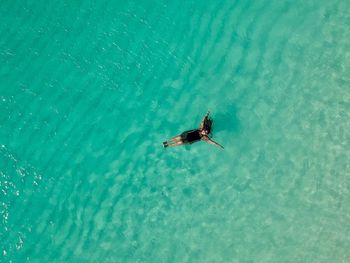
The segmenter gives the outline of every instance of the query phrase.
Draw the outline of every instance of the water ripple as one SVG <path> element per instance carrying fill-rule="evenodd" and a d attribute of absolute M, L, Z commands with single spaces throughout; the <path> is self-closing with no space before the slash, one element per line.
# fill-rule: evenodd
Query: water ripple
<path fill-rule="evenodd" d="M 4 3 L 0 9 L 5 21 L 0 27 L 2 33 L 0 59 L 4 65 L 0 73 L 0 79 L 6 89 L 2 89 L 1 137 L 4 147 L 0 149 L 0 157 L 5 165 L 0 171 L 2 198 L 1 226 L 6 230 L 0 233 L 4 258 L 16 261 L 60 261 L 149 262 L 160 261 L 189 262 L 195 258 L 201 262 L 255 259 L 265 262 L 283 261 L 282 254 L 296 260 L 302 256 L 310 261 L 326 261 L 327 255 L 319 250 L 327 247 L 339 261 L 349 254 L 343 245 L 348 241 L 346 223 L 348 209 L 346 196 L 350 190 L 347 178 L 348 118 L 346 98 L 350 98 L 346 88 L 349 77 L 346 73 L 347 41 L 347 22 L 346 4 L 340 1 L 330 4 L 312 2 L 308 3 L 233 2 L 136 4 L 131 2 L 118 5 L 105 1 L 101 3 L 13 3 Z M 225 142 L 226 150 L 222 152 L 203 143 L 181 148 L 161 149 L 161 141 L 185 129 L 197 126 L 206 109 L 211 108 L 215 117 L 223 116 L 215 130 L 215 138 Z M 233 131 L 232 115 L 241 128 Z"/>

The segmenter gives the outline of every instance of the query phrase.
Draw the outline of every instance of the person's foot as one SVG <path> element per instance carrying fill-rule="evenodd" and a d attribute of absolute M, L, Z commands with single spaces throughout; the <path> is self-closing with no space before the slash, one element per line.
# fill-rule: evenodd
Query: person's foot
<path fill-rule="evenodd" d="M 163 146 L 164 148 L 168 147 L 168 143 L 167 142 L 163 142 Z"/>

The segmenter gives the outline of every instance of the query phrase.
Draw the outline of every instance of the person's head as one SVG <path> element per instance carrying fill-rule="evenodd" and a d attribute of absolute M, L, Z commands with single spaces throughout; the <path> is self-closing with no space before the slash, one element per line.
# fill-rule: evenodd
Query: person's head
<path fill-rule="evenodd" d="M 209 132 L 205 129 L 204 129 L 200 131 L 201 135 L 205 136 L 209 134 Z"/>
<path fill-rule="evenodd" d="M 207 118 L 204 122 L 203 132 L 204 131 L 207 133 L 204 135 L 207 135 L 211 133 L 212 127 L 212 120 L 211 118 Z"/>

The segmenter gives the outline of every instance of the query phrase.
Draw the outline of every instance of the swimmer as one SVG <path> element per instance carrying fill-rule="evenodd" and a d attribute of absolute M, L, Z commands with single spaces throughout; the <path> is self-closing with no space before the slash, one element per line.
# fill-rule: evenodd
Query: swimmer
<path fill-rule="evenodd" d="M 208 110 L 208 112 L 201 122 L 199 129 L 189 130 L 184 132 L 180 135 L 173 138 L 163 143 L 164 148 L 173 146 L 177 146 L 185 144 L 191 144 L 198 141 L 202 140 L 206 142 L 222 148 L 223 149 L 225 148 L 224 147 L 211 139 L 210 137 L 211 129 L 213 121 L 209 116 L 210 112 Z"/>

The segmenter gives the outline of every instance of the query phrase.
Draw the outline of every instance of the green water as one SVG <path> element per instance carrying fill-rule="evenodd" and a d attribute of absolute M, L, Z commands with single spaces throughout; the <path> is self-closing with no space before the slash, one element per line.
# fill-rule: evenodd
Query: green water
<path fill-rule="evenodd" d="M 350 258 L 350 161 L 350 1 L 326 1 L 145 1 L 40 1 L 0 1 L 0 262 L 276 262 L 348 262 Z M 214 119 L 214 139 L 225 146 L 225 151 L 202 142 L 190 146 L 163 149 L 161 142 L 196 126 L 209 108 Z"/>

